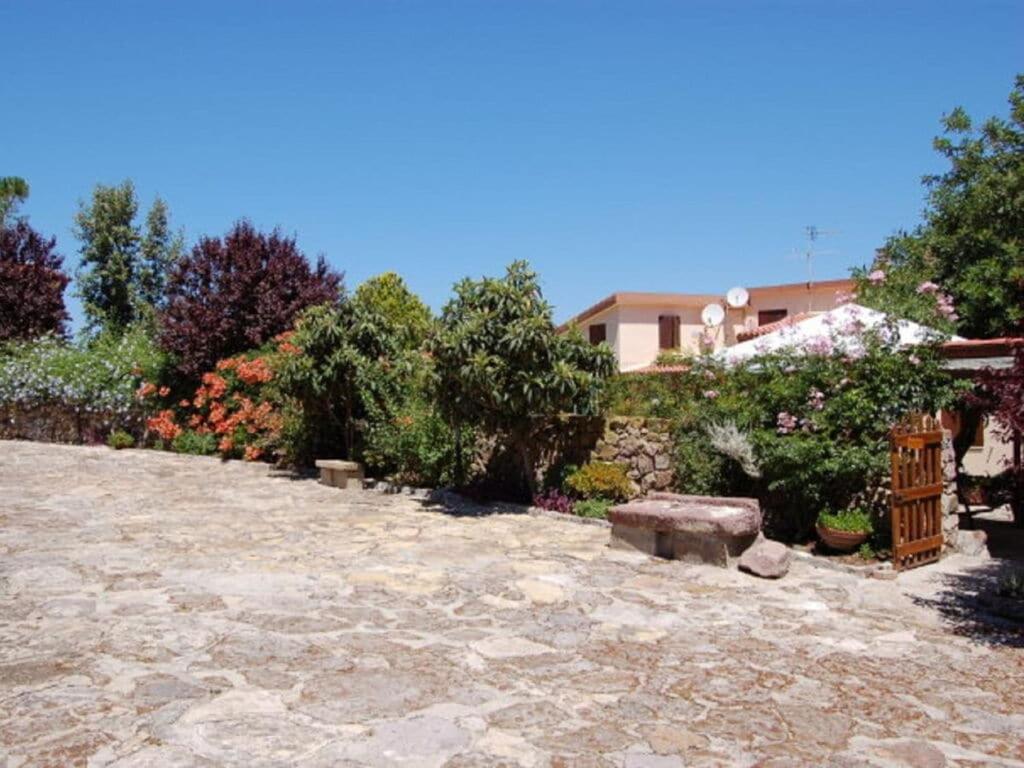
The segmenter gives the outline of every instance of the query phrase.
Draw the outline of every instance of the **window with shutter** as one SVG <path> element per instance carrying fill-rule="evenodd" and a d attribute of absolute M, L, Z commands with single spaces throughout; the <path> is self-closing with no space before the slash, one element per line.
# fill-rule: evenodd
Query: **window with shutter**
<path fill-rule="evenodd" d="M 606 341 L 607 337 L 607 331 L 606 324 L 593 324 L 588 327 L 589 337 L 590 344 L 599 344 Z"/>
<path fill-rule="evenodd" d="M 788 313 L 787 309 L 771 309 L 769 310 L 763 310 L 758 312 L 758 325 L 762 326 L 783 320 L 787 317 Z"/>
<path fill-rule="evenodd" d="M 664 315 L 658 317 L 659 331 L 659 349 L 664 350 L 675 350 L 679 348 L 680 340 L 680 318 L 676 315 Z"/>

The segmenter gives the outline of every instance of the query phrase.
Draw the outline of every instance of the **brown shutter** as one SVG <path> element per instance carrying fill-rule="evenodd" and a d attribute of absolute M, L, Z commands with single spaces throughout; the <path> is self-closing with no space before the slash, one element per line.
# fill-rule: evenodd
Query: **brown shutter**
<path fill-rule="evenodd" d="M 763 310 L 758 312 L 758 326 L 762 326 L 783 320 L 787 317 L 788 313 L 787 309 L 770 309 L 768 310 Z"/>
<path fill-rule="evenodd" d="M 607 335 L 606 324 L 591 324 L 588 329 L 589 333 L 589 340 L 591 344 L 599 344 L 606 341 Z"/>
<path fill-rule="evenodd" d="M 664 315 L 658 317 L 659 333 L 659 349 L 664 350 L 673 350 L 679 348 L 680 334 L 680 320 L 679 316 L 673 315 Z"/>

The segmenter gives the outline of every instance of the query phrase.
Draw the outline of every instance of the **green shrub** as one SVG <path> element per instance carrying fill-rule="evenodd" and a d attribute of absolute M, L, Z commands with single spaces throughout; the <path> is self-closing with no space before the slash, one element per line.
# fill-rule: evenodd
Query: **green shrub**
<path fill-rule="evenodd" d="M 354 301 L 343 301 L 340 306 L 326 305 L 311 308 L 303 312 L 288 343 L 297 352 L 283 357 L 278 371 L 280 391 L 291 401 L 282 438 L 283 452 L 287 460 L 297 465 L 309 465 L 317 458 L 342 456 L 353 457 L 358 452 L 357 432 L 368 424 L 380 423 L 392 418 L 410 390 L 412 378 L 423 361 L 419 353 L 403 347 L 406 338 L 380 314 Z"/>
<path fill-rule="evenodd" d="M 581 517 L 589 518 L 606 519 L 609 508 L 615 503 L 605 498 L 594 498 L 576 502 L 573 506 L 573 513 Z"/>
<path fill-rule="evenodd" d="M 211 433 L 201 434 L 192 430 L 184 430 L 172 440 L 171 447 L 174 452 L 192 455 L 213 455 L 217 450 L 217 437 Z"/>
<path fill-rule="evenodd" d="M 872 517 L 868 512 L 862 509 L 851 509 L 834 513 L 822 512 L 818 517 L 817 523 L 823 527 L 838 531 L 853 533 L 871 533 L 873 529 Z"/>
<path fill-rule="evenodd" d="M 519 502 L 531 499 L 538 491 L 535 471 L 540 461 L 541 436 L 563 412 L 591 415 L 598 413 L 604 381 L 615 371 L 614 354 L 607 344 L 590 345 L 576 327 L 562 334 L 554 324 L 552 308 L 543 297 L 537 276 L 524 261 L 510 264 L 503 279 L 463 280 L 454 286 L 455 296 L 445 305 L 436 330 L 427 344 L 437 376 L 438 404 L 449 424 L 470 425 L 488 437 L 500 439 L 517 463 L 521 484 L 512 494 Z"/>
<path fill-rule="evenodd" d="M 369 468 L 375 473 L 392 475 L 399 482 L 412 485 L 438 487 L 450 484 L 453 480 L 455 459 L 455 443 L 452 431 L 435 408 L 425 397 L 414 396 L 407 402 L 399 406 L 393 416 L 372 420 L 364 435 L 363 456 Z"/>
<path fill-rule="evenodd" d="M 634 493 L 624 465 L 607 462 L 590 462 L 568 476 L 565 481 L 565 491 L 582 499 L 611 499 L 617 501 L 625 501 Z"/>
<path fill-rule="evenodd" d="M 677 469 L 676 486 L 681 492 L 699 495 L 735 495 L 733 487 L 736 476 L 728 471 L 727 459 L 709 448 L 707 439 L 701 431 L 687 429 L 677 429 L 675 433 L 674 446 L 674 456 Z"/>
<path fill-rule="evenodd" d="M 117 429 L 109 434 L 106 441 L 108 446 L 116 450 L 131 448 L 135 446 L 135 440 L 133 436 L 123 430 Z"/>

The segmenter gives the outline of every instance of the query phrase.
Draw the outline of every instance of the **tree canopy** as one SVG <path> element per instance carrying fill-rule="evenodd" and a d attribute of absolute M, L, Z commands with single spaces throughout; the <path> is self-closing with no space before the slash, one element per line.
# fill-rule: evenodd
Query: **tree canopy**
<path fill-rule="evenodd" d="M 402 345 L 409 349 L 417 349 L 422 346 L 430 330 L 433 319 L 431 311 L 416 294 L 410 291 L 402 277 L 394 272 L 387 272 L 368 279 L 356 289 L 353 299 L 356 305 L 377 314 L 394 329 Z"/>
<path fill-rule="evenodd" d="M 162 346 L 175 356 L 178 370 L 193 380 L 212 368 L 216 361 L 265 344 L 275 336 L 290 329 L 302 309 L 324 303 L 336 304 L 340 300 L 342 276 L 329 269 L 322 256 L 313 268 L 294 240 L 276 231 L 269 234 L 260 233 L 248 221 L 240 221 L 223 237 L 204 237 L 173 267 L 168 280 L 166 306 L 160 316 L 160 337 Z"/>
<path fill-rule="evenodd" d="M 13 176 L 0 177 L 0 226 L 5 225 L 9 218 L 15 214 L 20 203 L 27 199 L 30 190 L 27 182 L 22 178 Z"/>
<path fill-rule="evenodd" d="M 63 298 L 69 278 L 63 270 L 63 258 L 56 250 L 56 238 L 46 238 L 33 229 L 23 218 L 9 226 L 0 224 L 0 342 L 18 339 L 28 339 L 47 334 L 64 335 L 68 317 Z"/>
<path fill-rule="evenodd" d="M 855 272 L 860 281 L 859 298 L 861 302 L 932 326 L 940 325 L 969 337 L 993 337 L 1024 334 L 1024 121 L 1024 75 L 1018 76 L 1009 98 L 1010 118 L 991 117 L 977 127 L 965 111 L 958 107 L 943 118 L 944 134 L 934 140 L 934 147 L 950 164 L 946 171 L 923 178 L 928 194 L 923 223 L 912 232 L 895 234 L 879 252 L 872 266 Z"/>
<path fill-rule="evenodd" d="M 544 300 L 537 278 L 526 262 L 518 261 L 509 266 L 504 278 L 465 279 L 455 285 L 455 297 L 444 306 L 438 329 L 428 345 L 436 367 L 441 409 L 453 424 L 478 426 L 486 433 L 499 436 L 518 454 L 529 490 L 534 491 L 533 465 L 534 435 L 560 412 L 597 413 L 602 384 L 615 370 L 614 356 L 607 345 L 590 345 L 576 329 L 560 334 L 553 324 L 551 306 Z"/>
<path fill-rule="evenodd" d="M 82 243 L 77 289 L 89 329 L 119 332 L 138 322 L 152 320 L 154 311 L 161 306 L 167 272 L 182 254 L 182 237 L 170 235 L 167 206 L 160 198 L 156 199 L 147 217 L 144 234 L 135 221 L 139 206 L 134 186 L 129 179 L 116 186 L 96 185 L 89 204 L 81 203 L 75 219 L 75 235 Z"/>

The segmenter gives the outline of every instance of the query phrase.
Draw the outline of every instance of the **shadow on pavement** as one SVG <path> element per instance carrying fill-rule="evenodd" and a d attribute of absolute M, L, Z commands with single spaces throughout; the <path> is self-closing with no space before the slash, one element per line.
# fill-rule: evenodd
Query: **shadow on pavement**
<path fill-rule="evenodd" d="M 1024 575 L 1024 562 L 1007 559 L 992 559 L 963 572 L 940 575 L 941 587 L 935 595 L 914 597 L 914 603 L 937 610 L 953 632 L 987 644 L 1019 648 L 1024 648 L 1024 597 L 1005 597 L 998 594 L 1000 586 L 1013 574 Z"/>

